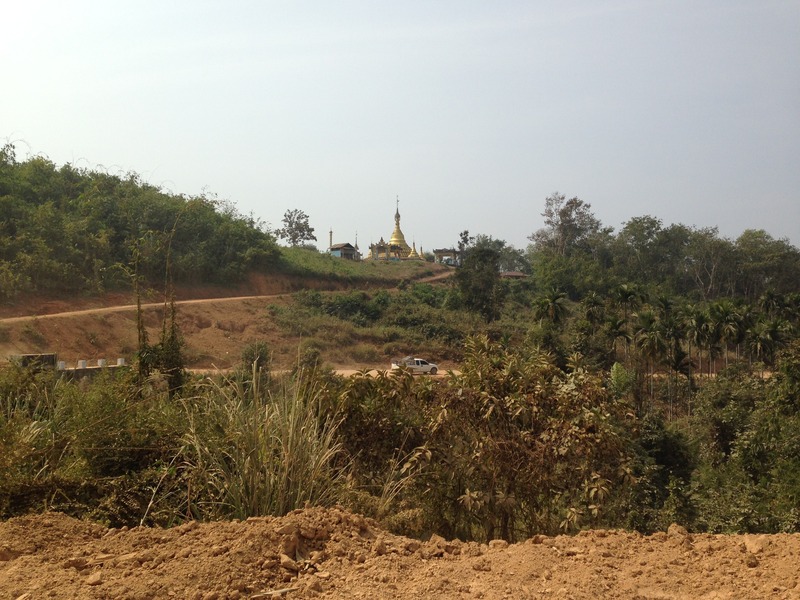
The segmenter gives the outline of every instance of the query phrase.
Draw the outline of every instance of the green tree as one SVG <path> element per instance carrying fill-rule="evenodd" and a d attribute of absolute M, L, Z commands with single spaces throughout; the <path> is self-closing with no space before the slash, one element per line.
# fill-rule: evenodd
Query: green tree
<path fill-rule="evenodd" d="M 693 229 L 691 233 L 685 256 L 687 270 L 694 282 L 696 291 L 703 300 L 713 299 L 725 294 L 731 294 L 734 284 L 735 274 L 733 244 L 728 240 L 719 237 L 717 227 L 709 228 Z"/>
<path fill-rule="evenodd" d="M 731 344 L 738 344 L 743 338 L 746 329 L 744 317 L 738 307 L 730 299 L 722 299 L 711 304 L 709 309 L 709 313 L 711 320 L 715 339 L 720 342 L 723 354 L 724 364 L 727 369 L 729 360 L 729 352 Z"/>
<path fill-rule="evenodd" d="M 782 294 L 796 290 L 797 281 L 800 277 L 800 250 L 790 245 L 787 240 L 777 240 L 762 230 L 746 230 L 734 243 L 736 270 L 736 293 L 743 295 L 747 301 L 753 303 L 761 296 L 771 291 L 777 294 Z"/>
<path fill-rule="evenodd" d="M 500 252 L 489 244 L 482 243 L 466 248 L 461 265 L 456 272 L 454 278 L 455 283 L 459 290 L 464 304 L 468 309 L 478 313 L 488 322 L 493 321 L 499 317 L 505 296 L 505 290 L 500 279 Z"/>
<path fill-rule="evenodd" d="M 601 227 L 600 221 L 592 214 L 590 205 L 576 197 L 568 200 L 563 194 L 555 193 L 545 200 L 544 220 L 545 226 L 529 236 L 528 259 L 540 288 L 555 288 L 565 291 L 572 300 L 578 300 L 590 291 L 606 292 L 609 286 L 609 269 L 612 263 L 612 254 L 610 250 L 611 229 Z"/>
<path fill-rule="evenodd" d="M 516 271 L 520 271 L 526 273 L 530 273 L 530 265 L 523 251 L 516 249 L 505 241 L 500 239 L 494 239 L 493 237 L 480 234 L 472 238 L 468 236 L 460 241 L 459 246 L 462 250 L 472 245 L 489 247 L 495 250 L 499 253 L 499 268 L 501 272 Z"/>
<path fill-rule="evenodd" d="M 623 319 L 627 321 L 630 314 L 642 304 L 645 298 L 644 294 L 637 286 L 626 283 L 619 286 L 613 290 L 613 298 L 618 307 L 623 310 Z"/>
<path fill-rule="evenodd" d="M 781 318 L 771 318 L 764 317 L 757 321 L 746 333 L 746 345 L 751 357 L 769 366 L 773 366 L 776 353 L 786 342 L 789 337 L 789 324 Z"/>
<path fill-rule="evenodd" d="M 629 332 L 627 323 L 622 319 L 612 315 L 606 318 L 603 329 L 603 334 L 608 341 L 609 353 L 614 361 L 618 360 L 618 341 L 621 340 L 624 346 L 626 355 L 628 346 L 631 340 L 631 336 Z"/>
<path fill-rule="evenodd" d="M 649 216 L 631 218 L 623 227 L 613 241 L 614 263 L 616 272 L 626 281 L 641 283 L 649 282 L 656 279 L 664 257 L 660 255 L 659 237 L 663 230 L 661 219 Z"/>
<path fill-rule="evenodd" d="M 37 291 L 45 290 L 97 292 L 126 286 L 130 281 L 125 272 L 134 261 L 133 248 L 138 248 L 138 271 L 146 284 L 154 285 L 163 278 L 164 237 L 180 214 L 181 224 L 172 239 L 173 273 L 176 281 L 227 282 L 241 280 L 250 269 L 269 265 L 279 254 L 273 238 L 256 221 L 240 216 L 227 204 L 203 197 L 189 198 L 165 193 L 132 174 L 122 177 L 76 169 L 68 164 L 58 168 L 51 162 L 39 156 L 17 163 L 13 147 L 5 146 L 0 154 L 0 268 L 4 296 L 11 296 L 24 290 Z"/>
<path fill-rule="evenodd" d="M 642 291 L 636 286 L 628 283 L 624 283 L 612 290 L 612 297 L 615 303 L 623 312 L 623 322 L 627 332 L 629 325 L 629 318 L 633 311 L 637 309 L 644 301 L 645 297 Z M 628 348 L 627 341 L 625 341 L 625 357 L 627 360 L 628 354 Z"/>
<path fill-rule="evenodd" d="M 652 311 L 642 311 L 637 314 L 634 337 L 636 346 L 647 363 L 650 385 L 650 394 L 651 402 L 654 398 L 654 378 L 656 366 L 666 359 L 668 348 L 668 340 L 663 325 Z"/>
<path fill-rule="evenodd" d="M 589 240 L 592 235 L 601 231 L 601 224 L 591 211 L 591 205 L 575 197 L 567 200 L 565 195 L 555 192 L 545 200 L 545 208 L 542 214 L 546 226 L 533 234 L 529 237 L 538 251 L 546 250 L 558 256 L 567 256 L 580 249 L 587 249 Z"/>
<path fill-rule="evenodd" d="M 297 209 L 292 209 L 286 211 L 282 220 L 284 225 L 275 232 L 279 238 L 287 240 L 292 247 L 298 246 L 305 242 L 318 240 L 314 235 L 314 229 L 309 224 L 309 216 L 301 210 Z"/>
<path fill-rule="evenodd" d="M 695 306 L 687 306 L 684 312 L 684 324 L 686 340 L 688 345 L 688 355 L 691 369 L 692 351 L 693 347 L 697 349 L 698 367 L 698 372 L 703 373 L 702 350 L 707 347 L 711 338 L 711 324 L 709 316 L 707 312 Z"/>
<path fill-rule="evenodd" d="M 605 303 L 603 298 L 596 292 L 592 291 L 581 299 L 582 315 L 590 326 L 592 335 L 594 334 L 605 318 Z"/>

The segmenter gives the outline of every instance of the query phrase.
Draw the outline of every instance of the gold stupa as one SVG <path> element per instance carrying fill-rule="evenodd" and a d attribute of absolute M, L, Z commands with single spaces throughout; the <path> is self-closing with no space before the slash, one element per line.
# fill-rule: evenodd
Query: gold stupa
<path fill-rule="evenodd" d="M 409 256 L 411 249 L 406 242 L 403 234 L 400 228 L 399 198 L 396 213 L 394 218 L 395 220 L 395 227 L 389 241 L 389 246 L 399 248 L 401 256 Z"/>
<path fill-rule="evenodd" d="M 407 243 L 400 226 L 399 199 L 398 197 L 395 218 L 395 226 L 387 244 L 382 237 L 379 242 L 369 246 L 369 258 L 376 260 L 402 260 L 411 259 L 422 260 L 421 251 L 418 253 L 414 243 L 414 248 L 410 247 Z"/>

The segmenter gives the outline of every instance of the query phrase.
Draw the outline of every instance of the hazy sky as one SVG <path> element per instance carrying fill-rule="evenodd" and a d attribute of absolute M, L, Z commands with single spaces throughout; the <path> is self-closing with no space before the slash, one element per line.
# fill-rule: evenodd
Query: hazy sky
<path fill-rule="evenodd" d="M 603 224 L 617 229 L 632 216 L 653 215 L 668 223 L 719 227 L 721 235 L 734 238 L 747 228 L 763 229 L 800 247 L 800 2 L 796 0 L 378 1 L 122 1 L 4 0 L 0 28 L 0 141 L 15 142 L 19 160 L 38 153 L 56 162 L 123 174 L 134 170 L 150 183 L 183 195 L 213 194 L 277 228 L 286 209 L 304 209 L 324 250 L 332 227 L 335 243 L 357 239 L 361 248 L 391 234 L 397 195 L 406 239 L 427 250 L 453 245 L 464 228 L 526 247 L 528 235 L 541 227 L 544 199 L 555 191 L 587 201 Z"/>

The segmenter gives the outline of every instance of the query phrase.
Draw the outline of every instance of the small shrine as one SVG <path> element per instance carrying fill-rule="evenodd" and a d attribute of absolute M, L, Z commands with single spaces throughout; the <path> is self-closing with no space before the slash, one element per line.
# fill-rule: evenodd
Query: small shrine
<path fill-rule="evenodd" d="M 329 233 L 329 242 L 328 253 L 332 256 L 349 260 L 358 261 L 362 259 L 358 245 L 358 237 L 356 232 L 355 246 L 348 242 L 333 244 L 333 230 L 331 229 Z"/>

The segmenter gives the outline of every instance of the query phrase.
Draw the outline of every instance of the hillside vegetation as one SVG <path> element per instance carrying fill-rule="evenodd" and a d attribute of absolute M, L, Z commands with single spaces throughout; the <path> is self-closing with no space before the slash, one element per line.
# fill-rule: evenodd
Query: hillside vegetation
<path fill-rule="evenodd" d="M 143 194 L 175 208 L 148 233 L 124 229 L 130 254 L 116 256 L 117 271 L 152 277 L 152 283 L 233 278 L 274 269 L 300 277 L 300 290 L 288 298 L 264 300 L 248 307 L 264 335 L 244 340 L 226 375 L 199 377 L 183 371 L 192 352 L 182 335 L 181 307 L 171 303 L 159 323 L 130 322 L 140 335 L 131 344 L 133 370 L 91 381 L 70 381 L 51 374 L 10 367 L 0 374 L 0 514 L 8 516 L 45 506 L 119 525 L 283 514 L 307 504 L 341 504 L 378 520 L 390 530 L 419 537 L 435 533 L 464 540 L 521 537 L 587 528 L 630 528 L 650 533 L 674 522 L 702 532 L 800 532 L 800 251 L 762 231 L 747 231 L 735 241 L 721 238 L 715 230 L 664 224 L 650 216 L 631 219 L 617 234 L 597 221 L 587 203 L 556 194 L 545 200 L 545 227 L 532 233 L 530 247 L 520 251 L 493 237 L 461 233 L 459 265 L 450 281 L 419 282 L 436 268 L 427 263 L 358 264 L 339 261 L 307 249 L 279 250 L 268 233 L 229 211 L 217 212 L 207 200 L 167 196 L 131 181 L 114 183 L 140 200 Z M 202 256 L 179 243 L 182 224 L 206 222 L 197 215 L 257 240 L 255 246 L 234 244 L 237 269 L 202 272 Z M 18 231 L 40 241 L 41 261 L 27 262 L 16 232 L 4 257 L 5 271 L 21 291 L 56 285 L 21 268 L 36 263 L 83 272 L 83 292 L 112 282 L 90 277 L 77 260 L 58 262 L 43 229 L 20 223 Z M 415 379 L 406 373 L 337 376 L 326 366 L 343 354 L 362 367 L 385 365 L 390 356 L 423 350 L 428 358 L 457 362 L 459 373 Z M 3 169 L 15 175 L 16 189 L 3 188 L 3 203 L 32 215 L 59 214 L 45 186 L 22 202 L 18 193 L 36 172 L 57 181 L 63 171 L 38 158 L 21 163 L 6 157 Z M 304 289 L 322 278 L 362 289 L 331 291 Z M 276 364 L 278 338 L 297 344 L 291 361 Z M 520 271 L 529 277 L 503 279 L 502 271 Z M 98 174 L 77 174 L 77 181 L 101 179 Z M 168 271 L 167 246 L 175 265 Z"/>
<path fill-rule="evenodd" d="M 132 289 L 136 276 L 142 285 L 163 288 L 167 275 L 176 285 L 217 284 L 241 284 L 252 271 L 281 273 L 308 278 L 393 284 L 404 278 L 416 278 L 425 269 L 415 265 L 384 269 L 341 261 L 301 248 L 279 248 L 272 233 L 257 219 L 239 214 L 232 204 L 206 196 L 189 197 L 166 192 L 147 183 L 134 173 L 122 176 L 75 168 L 69 164 L 59 167 L 41 156 L 17 162 L 14 146 L 6 145 L 0 151 L 0 300 L 10 301 L 22 294 L 54 295 L 66 292 L 81 295 Z"/>

